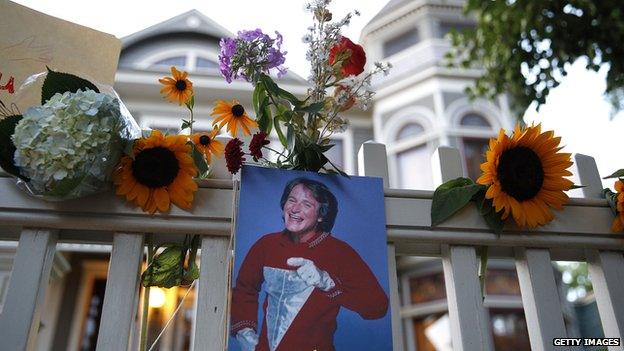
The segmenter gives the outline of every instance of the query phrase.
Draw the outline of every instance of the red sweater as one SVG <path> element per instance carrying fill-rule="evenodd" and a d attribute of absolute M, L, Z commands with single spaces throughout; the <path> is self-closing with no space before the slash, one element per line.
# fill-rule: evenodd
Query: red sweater
<path fill-rule="evenodd" d="M 377 319 L 386 316 L 388 305 L 388 297 L 367 265 L 353 248 L 346 243 L 333 237 L 328 233 L 317 234 L 313 239 L 306 243 L 295 243 L 285 234 L 280 232 L 265 235 L 254 244 L 243 261 L 236 280 L 236 285 L 233 289 L 231 313 L 231 331 L 234 336 L 241 329 L 249 327 L 257 331 L 258 298 L 264 278 L 263 270 L 268 267 L 294 271 L 296 269 L 285 262 L 292 257 L 302 257 L 313 261 L 317 268 L 327 272 L 336 284 L 334 288 L 327 292 L 314 288 L 279 342 L 275 351 L 329 351 L 334 350 L 333 338 L 336 328 L 336 318 L 341 306 L 358 313 L 363 319 Z M 267 298 L 263 307 L 265 316 L 259 342 L 255 351 L 270 351 L 267 333 Z"/>

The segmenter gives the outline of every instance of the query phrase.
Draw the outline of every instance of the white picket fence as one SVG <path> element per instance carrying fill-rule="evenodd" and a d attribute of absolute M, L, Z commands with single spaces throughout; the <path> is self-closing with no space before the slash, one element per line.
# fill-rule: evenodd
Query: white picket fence
<path fill-rule="evenodd" d="M 624 337 L 624 235 L 612 233 L 610 227 L 613 216 L 605 200 L 599 198 L 602 186 L 593 158 L 576 154 L 575 159 L 585 198 L 573 198 L 550 224 L 537 230 L 522 230 L 510 224 L 500 236 L 491 233 L 473 206 L 469 206 L 440 226 L 432 228 L 430 222 L 431 191 L 385 189 L 394 350 L 403 350 L 402 324 L 397 286 L 396 255 L 442 257 L 454 350 L 493 350 L 493 342 L 482 301 L 477 275 L 477 247 L 489 246 L 490 257 L 502 257 L 515 260 L 532 350 L 554 350 L 552 338 L 567 336 L 551 260 L 587 261 L 605 336 Z M 10 284 L 0 320 L 0 350 L 31 350 L 35 343 L 41 307 L 49 280 L 52 260 L 57 242 L 108 243 L 113 244 L 97 346 L 98 351 L 127 351 L 137 309 L 139 272 L 144 253 L 144 234 L 151 233 L 158 242 L 187 234 L 202 234 L 201 267 L 191 345 L 194 350 L 224 350 L 227 342 L 227 310 L 230 260 L 231 256 L 230 235 L 235 204 L 237 183 L 227 180 L 204 181 L 196 195 L 195 209 L 192 214 L 174 208 L 168 216 L 149 216 L 130 206 L 112 193 L 86 199 L 59 203 L 44 202 L 25 195 L 16 189 L 11 178 L 0 177 L 0 239 L 20 238 Z M 359 174 L 382 177 L 386 186 L 388 178 L 385 145 L 365 142 L 359 152 Z M 463 174 L 458 150 L 441 146 L 434 155 L 433 164 L 438 165 L 438 182 L 454 178 Z M 623 350 L 620 346 L 608 350 Z"/>

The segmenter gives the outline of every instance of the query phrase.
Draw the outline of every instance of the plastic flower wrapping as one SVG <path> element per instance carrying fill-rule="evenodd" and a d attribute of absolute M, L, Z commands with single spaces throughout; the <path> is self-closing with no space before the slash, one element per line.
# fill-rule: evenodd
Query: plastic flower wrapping
<path fill-rule="evenodd" d="M 17 178 L 18 186 L 30 194 L 49 200 L 64 200 L 82 197 L 101 192 L 111 188 L 112 174 L 128 142 L 141 135 L 140 129 L 113 89 L 109 86 L 101 85 L 96 86 L 87 81 L 72 75 L 49 71 L 48 73 L 32 76 L 21 89 L 21 93 L 39 86 L 36 82 L 44 78 L 42 93 L 42 105 L 28 108 L 21 116 L 15 116 L 14 130 L 10 138 L 14 148 L 13 159 L 13 173 Z M 70 82 L 70 91 L 61 91 L 67 87 L 60 82 Z"/>

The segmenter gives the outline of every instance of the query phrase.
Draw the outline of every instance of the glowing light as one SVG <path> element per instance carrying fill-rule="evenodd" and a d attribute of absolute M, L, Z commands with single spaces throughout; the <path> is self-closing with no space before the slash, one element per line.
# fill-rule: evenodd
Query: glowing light
<path fill-rule="evenodd" d="M 159 308 L 163 307 L 166 301 L 166 295 L 163 289 L 155 287 L 151 287 L 153 288 L 150 288 L 149 297 L 149 307 L 152 308 Z"/>

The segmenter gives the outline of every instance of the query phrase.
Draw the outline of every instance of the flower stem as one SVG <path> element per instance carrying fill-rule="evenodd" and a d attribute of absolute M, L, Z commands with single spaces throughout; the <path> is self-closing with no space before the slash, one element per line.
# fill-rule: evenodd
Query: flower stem
<path fill-rule="evenodd" d="M 140 344 L 139 351 L 146 351 L 147 335 L 147 328 L 149 308 L 149 299 L 150 287 L 148 286 L 144 288 L 144 293 L 142 309 L 141 329 L 140 338 Z M 151 263 L 154 256 L 154 249 L 152 241 L 151 235 L 148 235 L 146 239 L 146 243 L 148 251 L 147 258 L 147 268 Z"/>

